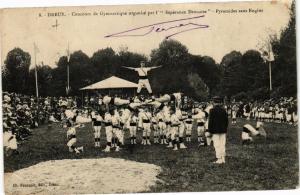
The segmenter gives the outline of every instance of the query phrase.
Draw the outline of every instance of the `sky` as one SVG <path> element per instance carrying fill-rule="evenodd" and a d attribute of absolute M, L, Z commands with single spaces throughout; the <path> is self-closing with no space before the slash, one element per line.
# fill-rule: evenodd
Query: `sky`
<path fill-rule="evenodd" d="M 89 56 L 101 48 L 112 47 L 116 52 L 122 47 L 128 47 L 128 50 L 149 56 L 152 50 L 158 48 L 159 44 L 168 36 L 175 34 L 171 38 L 180 42 L 187 47 L 190 53 L 197 55 L 205 55 L 213 57 L 217 63 L 221 63 L 222 57 L 233 50 L 244 52 L 250 49 L 256 49 L 272 34 L 280 35 L 281 30 L 285 28 L 289 20 L 289 4 L 278 1 L 272 2 L 195 3 L 183 4 L 169 4 L 105 6 L 68 7 L 7 9 L 3 11 L 1 35 L 2 39 L 1 61 L 3 65 L 7 53 L 15 47 L 19 47 L 32 55 L 32 67 L 34 63 L 34 42 L 40 50 L 37 54 L 37 63 L 43 62 L 45 64 L 54 67 L 60 56 L 66 55 L 68 44 L 71 52 L 81 50 Z M 101 15 L 105 13 L 127 13 L 127 15 Z M 129 12 L 143 12 L 147 15 L 129 15 Z M 63 13 L 63 16 L 54 16 L 54 13 Z M 115 34 L 127 30 L 133 31 L 121 34 Z M 107 36 L 112 34 L 124 36 L 119 37 Z M 260 12 L 249 12 L 249 8 Z M 147 26 L 134 31 L 132 29 Z M 127 36 L 145 34 L 145 36 Z M 247 12 L 238 12 L 241 10 L 247 10 Z M 162 29 L 166 29 L 161 32 L 155 32 Z M 191 29 L 199 26 L 203 28 Z M 188 13 L 190 9 L 194 13 Z"/>

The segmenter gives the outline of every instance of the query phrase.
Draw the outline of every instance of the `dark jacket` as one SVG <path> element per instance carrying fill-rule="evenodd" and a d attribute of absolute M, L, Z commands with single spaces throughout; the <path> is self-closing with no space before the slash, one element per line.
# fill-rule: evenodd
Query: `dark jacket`
<path fill-rule="evenodd" d="M 226 112 L 225 109 L 220 106 L 216 105 L 218 106 L 216 106 L 210 110 L 208 127 L 208 131 L 213 134 L 223 133 L 227 133 L 228 123 L 228 117 Z"/>

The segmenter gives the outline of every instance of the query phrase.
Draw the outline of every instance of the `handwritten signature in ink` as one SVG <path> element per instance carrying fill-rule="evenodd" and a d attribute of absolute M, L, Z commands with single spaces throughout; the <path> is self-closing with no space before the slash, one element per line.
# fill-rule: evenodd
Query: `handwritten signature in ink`
<path fill-rule="evenodd" d="M 209 28 L 209 25 L 200 24 L 193 22 L 189 21 L 195 19 L 204 18 L 204 15 L 200 15 L 202 16 L 199 16 L 168 21 L 156 23 L 139 27 L 130 29 L 116 33 L 110 34 L 105 36 L 105 38 L 118 37 L 137 37 L 149 35 L 151 33 L 171 32 L 167 35 L 164 37 L 167 39 L 173 36 L 186 32 L 198 29 Z"/>

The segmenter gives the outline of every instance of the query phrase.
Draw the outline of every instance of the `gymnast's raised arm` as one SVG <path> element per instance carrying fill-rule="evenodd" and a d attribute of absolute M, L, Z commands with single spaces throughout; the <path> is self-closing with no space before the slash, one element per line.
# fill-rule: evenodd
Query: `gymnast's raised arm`
<path fill-rule="evenodd" d="M 152 66 L 154 67 L 149 67 L 150 70 L 162 67 L 163 66 Z"/>
<path fill-rule="evenodd" d="M 131 67 L 121 66 L 121 67 L 132 70 L 136 70 L 136 68 Z"/>

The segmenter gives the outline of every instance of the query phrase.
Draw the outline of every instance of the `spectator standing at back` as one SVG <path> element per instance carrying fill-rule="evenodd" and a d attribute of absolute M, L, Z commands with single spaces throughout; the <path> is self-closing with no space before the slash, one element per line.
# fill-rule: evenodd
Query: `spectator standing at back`
<path fill-rule="evenodd" d="M 225 163 L 225 154 L 226 156 L 225 150 L 226 140 L 226 136 L 228 125 L 228 116 L 225 109 L 222 106 L 222 98 L 218 97 L 213 97 L 214 103 L 214 107 L 210 110 L 209 117 L 208 130 L 212 135 L 213 144 L 215 149 L 216 155 L 217 160 L 213 163 L 220 164 Z"/>

